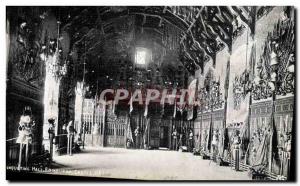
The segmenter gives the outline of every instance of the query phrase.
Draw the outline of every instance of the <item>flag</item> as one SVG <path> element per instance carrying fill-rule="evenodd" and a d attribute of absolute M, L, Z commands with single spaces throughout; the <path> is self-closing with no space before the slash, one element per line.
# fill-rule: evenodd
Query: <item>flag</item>
<path fill-rule="evenodd" d="M 272 121 L 272 144 L 269 145 L 272 145 L 272 158 L 276 161 L 274 162 L 278 165 L 280 162 L 279 154 L 278 149 L 278 137 L 277 139 L 278 135 L 277 130 L 275 123 L 274 112 L 272 112 L 271 123 Z"/>
<path fill-rule="evenodd" d="M 245 122 L 245 123 L 242 127 L 240 131 L 241 143 L 241 149 L 244 153 L 248 153 L 247 150 L 250 142 L 250 138 L 249 134 L 250 134 L 248 130 L 249 130 L 248 122 Z M 247 161 L 246 159 L 245 161 Z"/>
<path fill-rule="evenodd" d="M 146 118 L 146 127 L 144 131 L 143 140 L 144 138 L 144 144 L 146 144 L 148 133 L 150 123 L 150 119 L 148 118 Z"/>
<path fill-rule="evenodd" d="M 249 81 L 252 82 L 254 78 L 255 69 L 256 53 L 256 46 L 257 45 L 253 44 L 251 50 L 249 66 L 250 70 L 249 68 Z"/>
<path fill-rule="evenodd" d="M 188 91 L 188 97 L 187 114 L 187 120 L 192 120 L 194 117 L 194 105 L 196 98 L 197 83 L 198 83 L 197 79 L 195 79 L 189 84 Z"/>
<path fill-rule="evenodd" d="M 226 128 L 224 129 L 224 133 L 223 148 L 223 152 L 227 149 L 228 150 L 229 149 L 230 141 L 228 132 L 228 128 Z"/>
<path fill-rule="evenodd" d="M 179 106 L 179 110 L 181 114 L 182 117 L 183 115 L 184 109 L 186 108 L 186 104 L 180 104 Z"/>
<path fill-rule="evenodd" d="M 165 105 L 163 103 L 161 111 L 161 116 L 163 116 L 165 111 Z"/>
<path fill-rule="evenodd" d="M 95 107 L 99 106 L 98 105 L 98 97 L 96 92 L 95 99 Z"/>
<path fill-rule="evenodd" d="M 148 113 L 148 104 L 145 104 L 145 106 L 144 117 L 147 117 Z"/>
<path fill-rule="evenodd" d="M 176 118 L 176 98 L 174 104 L 174 109 L 173 118 Z"/>
<path fill-rule="evenodd" d="M 261 139 L 260 140 L 256 139 L 255 140 L 253 145 L 256 149 L 256 156 L 254 156 L 252 162 L 253 160 L 252 166 L 263 165 L 265 165 L 267 163 L 268 159 L 268 147 L 267 149 L 268 143 L 268 139 L 266 134 L 263 134 Z"/>
<path fill-rule="evenodd" d="M 229 83 L 230 79 L 230 60 L 228 60 L 226 70 L 226 74 L 224 87 L 225 93 L 225 100 L 228 96 Z"/>
<path fill-rule="evenodd" d="M 165 104 L 165 99 L 162 99 L 161 104 L 162 105 L 161 116 L 165 115 L 164 114 Z"/>
<path fill-rule="evenodd" d="M 112 113 L 115 114 L 115 106 L 116 108 L 115 102 L 115 98 L 113 101 L 112 109 Z"/>
<path fill-rule="evenodd" d="M 102 106 L 103 107 L 102 109 L 102 113 L 103 119 L 102 117 L 103 121 L 103 125 L 105 125 L 106 109 L 106 98 L 105 96 L 105 100 Z M 104 132 L 104 131 L 103 130 L 103 132 Z"/>
<path fill-rule="evenodd" d="M 128 141 L 133 142 L 133 138 L 132 131 L 131 127 L 130 118 L 131 117 L 127 116 L 127 132 L 126 136 L 127 140 L 130 140 Z"/>
<path fill-rule="evenodd" d="M 131 94 L 130 103 L 130 110 L 129 112 L 130 114 L 133 110 L 133 103 L 132 96 Z"/>
<path fill-rule="evenodd" d="M 211 120 L 209 127 L 209 133 L 208 135 L 207 148 L 209 152 L 211 148 L 212 134 L 212 122 Z"/>
<path fill-rule="evenodd" d="M 112 109 L 112 113 L 115 114 L 115 109 L 116 105 L 115 101 L 115 97 L 113 97 Z M 114 93 L 114 95 L 115 95 L 115 94 Z"/>

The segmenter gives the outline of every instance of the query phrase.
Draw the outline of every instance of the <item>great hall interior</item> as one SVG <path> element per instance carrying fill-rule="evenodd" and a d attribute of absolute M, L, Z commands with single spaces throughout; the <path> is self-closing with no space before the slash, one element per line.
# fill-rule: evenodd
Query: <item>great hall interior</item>
<path fill-rule="evenodd" d="M 6 7 L 7 84 L 6 91 L 6 158 L 7 172 L 42 172 L 46 168 L 70 162 L 85 163 L 89 161 L 118 161 L 118 152 L 129 157 L 112 166 L 128 166 L 127 171 L 111 173 L 112 178 L 147 179 L 211 180 L 218 179 L 242 179 L 246 171 L 250 180 L 292 180 L 295 157 L 295 130 L 294 99 L 295 86 L 295 7 L 245 6 L 88 6 L 81 7 L 75 6 L 26 6 Z M 165 171 L 166 177 L 156 175 L 154 169 L 148 173 L 143 166 L 157 166 L 156 170 L 168 170 L 168 166 L 173 167 L 171 172 Z M 169 96 L 175 89 L 174 102 L 170 103 L 165 99 L 161 99 L 164 89 Z M 133 166 L 144 157 L 151 165 Z M 182 163 L 176 168 L 176 160 L 175 156 L 187 163 L 185 168 Z M 155 99 L 148 94 L 150 89 L 160 93 Z M 212 171 L 211 177 L 202 178 L 206 168 Z M 138 173 L 136 178 L 129 173 L 136 167 Z M 97 168 L 108 170 L 105 162 Z M 218 169 L 226 172 L 218 178 Z M 184 96 L 181 90 L 185 90 L 189 93 Z M 136 157 L 140 152 L 141 155 L 131 161 L 130 157 Z M 123 98 L 116 101 L 116 95 Z M 147 103 L 147 96 L 153 98 Z"/>

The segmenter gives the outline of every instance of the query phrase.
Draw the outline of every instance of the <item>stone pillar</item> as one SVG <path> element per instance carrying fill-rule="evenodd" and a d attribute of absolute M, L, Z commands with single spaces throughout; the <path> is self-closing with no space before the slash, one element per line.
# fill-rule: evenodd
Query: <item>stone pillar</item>
<path fill-rule="evenodd" d="M 81 132 L 82 120 L 83 103 L 83 83 L 81 82 L 77 82 L 75 94 L 75 109 L 74 126 L 78 134 L 79 133 Z"/>
<path fill-rule="evenodd" d="M 49 119 L 51 118 L 55 120 L 54 132 L 55 136 L 57 135 L 59 130 L 57 129 L 61 126 L 58 125 L 58 117 L 59 109 L 58 105 L 59 99 L 59 95 L 60 79 L 55 77 L 52 72 L 51 70 L 51 66 L 47 65 L 46 68 L 46 72 L 44 90 L 44 112 L 43 133 L 43 143 L 45 150 L 49 150 L 50 152 L 50 143 L 48 130 L 49 128 L 48 118 Z M 46 59 L 46 64 L 52 64 L 55 63 L 56 57 L 54 56 L 49 56 L 47 60 Z M 56 150 L 56 146 L 54 146 L 54 151 Z"/>

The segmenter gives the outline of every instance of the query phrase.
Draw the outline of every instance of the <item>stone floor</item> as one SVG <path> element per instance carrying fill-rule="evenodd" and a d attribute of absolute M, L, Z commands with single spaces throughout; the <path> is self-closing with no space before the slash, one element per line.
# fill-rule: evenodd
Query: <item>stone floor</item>
<path fill-rule="evenodd" d="M 103 177 L 135 179 L 158 180 L 250 180 L 246 172 L 236 172 L 230 167 L 222 167 L 217 165 L 209 160 L 203 160 L 198 156 L 194 156 L 190 153 L 161 150 L 132 150 L 117 148 L 86 148 L 83 152 L 75 154 L 72 156 L 62 155 L 64 156 L 58 156 L 54 158 L 55 163 L 54 167 L 51 171 L 52 174 L 75 175 L 82 176 Z"/>

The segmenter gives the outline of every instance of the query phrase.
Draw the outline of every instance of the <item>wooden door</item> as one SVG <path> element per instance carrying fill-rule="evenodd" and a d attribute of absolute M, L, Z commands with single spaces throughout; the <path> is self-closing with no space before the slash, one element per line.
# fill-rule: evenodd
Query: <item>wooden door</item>
<path fill-rule="evenodd" d="M 160 129 L 160 145 L 158 146 L 168 148 L 168 139 L 169 135 L 168 128 L 167 126 L 161 126 Z"/>

